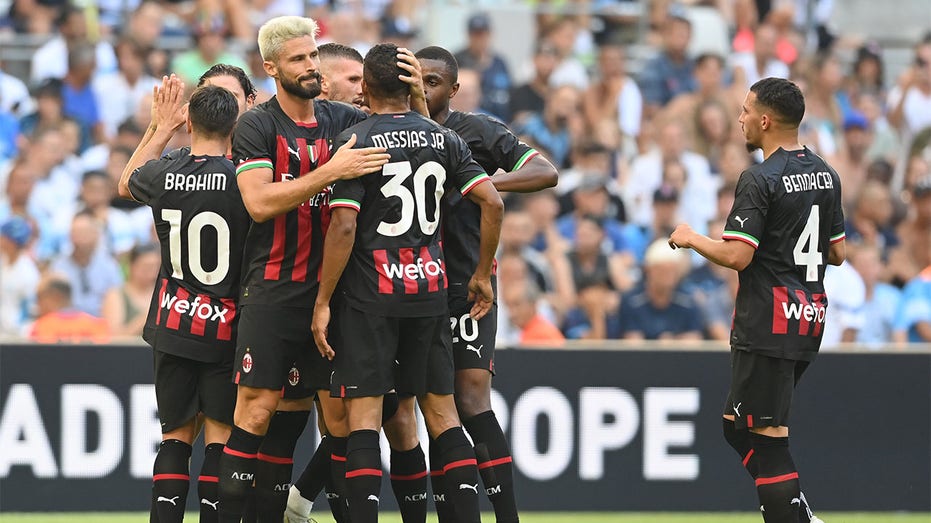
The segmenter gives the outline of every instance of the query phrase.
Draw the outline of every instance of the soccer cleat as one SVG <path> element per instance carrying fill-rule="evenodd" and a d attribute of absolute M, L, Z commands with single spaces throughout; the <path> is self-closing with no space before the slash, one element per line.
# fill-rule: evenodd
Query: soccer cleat
<path fill-rule="evenodd" d="M 310 516 L 313 504 L 311 501 L 304 498 L 297 487 L 293 486 L 290 487 L 288 500 L 284 516 L 284 523 L 317 523 Z"/>
<path fill-rule="evenodd" d="M 811 518 L 809 521 L 809 523 L 823 523 L 825 522 L 816 516 L 811 516 Z"/>

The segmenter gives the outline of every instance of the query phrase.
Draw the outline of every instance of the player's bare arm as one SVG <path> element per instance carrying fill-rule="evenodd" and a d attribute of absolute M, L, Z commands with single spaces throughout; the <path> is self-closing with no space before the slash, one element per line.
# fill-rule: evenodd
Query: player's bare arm
<path fill-rule="evenodd" d="M 490 311 L 494 300 L 494 296 L 490 280 L 494 261 L 494 255 L 498 244 L 504 208 L 500 195 L 491 183 L 480 183 L 469 192 L 467 197 L 481 208 L 480 243 L 480 249 L 478 265 L 468 285 L 469 291 L 469 301 L 473 301 L 473 306 L 469 315 L 478 320 Z"/>
<path fill-rule="evenodd" d="M 354 178 L 377 171 L 390 159 L 384 148 L 373 147 L 353 149 L 356 139 L 354 134 L 334 155 L 327 163 L 313 171 L 311 175 L 305 175 L 286 182 L 273 182 L 273 174 L 270 168 L 255 168 L 242 172 L 237 178 L 245 207 L 254 221 L 263 222 L 292 210 L 322 191 L 337 180 Z"/>
<path fill-rule="evenodd" d="M 841 265 L 846 258 L 846 245 L 845 240 L 841 240 L 841 241 L 831 244 L 828 257 L 828 263 L 837 266 Z"/>
<path fill-rule="evenodd" d="M 118 193 L 122 198 L 134 199 L 129 188 L 129 181 L 134 171 L 149 161 L 159 158 L 176 130 L 186 123 L 186 112 L 184 108 L 184 83 L 173 74 L 163 77 L 161 86 L 156 86 L 153 91 L 152 114 L 152 121 L 146 134 L 149 139 L 144 138 L 136 149 L 122 172 L 118 187 Z"/>
<path fill-rule="evenodd" d="M 739 271 L 747 267 L 752 260 L 755 252 L 754 247 L 742 241 L 736 240 L 715 240 L 705 235 L 697 233 L 687 224 L 680 224 L 673 232 L 668 241 L 671 248 L 691 248 L 710 261 L 716 264 Z"/>
<path fill-rule="evenodd" d="M 495 175 L 491 180 L 498 191 L 523 193 L 539 191 L 557 185 L 558 175 L 556 168 L 545 158 L 538 154 L 518 169 L 508 172 Z"/>
<path fill-rule="evenodd" d="M 409 75 L 399 75 L 400 80 L 409 85 L 410 91 L 410 104 L 412 110 L 426 117 L 430 117 L 423 85 L 423 77 L 420 63 L 412 51 L 406 48 L 399 48 L 397 56 L 398 60 L 397 65 Z"/>
<path fill-rule="evenodd" d="M 327 333 L 330 316 L 330 300 L 338 282 L 347 264 L 355 242 L 355 237 L 358 211 L 347 208 L 337 208 L 332 210 L 331 219 L 325 242 L 319 286 L 313 315 L 312 330 L 320 354 L 331 361 L 336 353 L 327 341 Z"/>

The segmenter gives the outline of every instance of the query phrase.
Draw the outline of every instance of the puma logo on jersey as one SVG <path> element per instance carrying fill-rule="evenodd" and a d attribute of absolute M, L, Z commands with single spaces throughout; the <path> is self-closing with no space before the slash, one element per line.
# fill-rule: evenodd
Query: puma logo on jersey
<path fill-rule="evenodd" d="M 465 483 L 461 483 L 458 488 L 461 490 L 469 489 L 473 490 L 477 495 L 478 493 L 478 484 L 472 485 Z"/>
<path fill-rule="evenodd" d="M 369 495 L 367 499 L 369 501 L 373 501 L 377 503 L 379 502 L 379 498 L 377 496 L 373 495 Z"/>
<path fill-rule="evenodd" d="M 201 504 L 211 506 L 215 511 L 218 510 L 218 506 L 219 500 L 212 502 L 204 498 L 201 499 Z"/>
<path fill-rule="evenodd" d="M 299 162 L 300 160 L 300 153 L 298 149 L 292 149 L 290 145 L 288 145 L 287 148 L 290 154 L 292 154 Z"/>
<path fill-rule="evenodd" d="M 742 218 L 735 214 L 734 219 L 740 223 L 741 228 L 744 228 L 744 225 L 748 218 Z"/>
<path fill-rule="evenodd" d="M 156 501 L 159 502 L 166 502 L 170 503 L 174 506 L 177 506 L 176 502 L 180 497 L 181 496 L 176 496 L 172 498 L 162 497 L 164 496 L 158 496 Z"/>
<path fill-rule="evenodd" d="M 481 351 L 483 347 L 483 345 L 481 345 L 477 348 L 470 344 L 467 344 L 466 349 L 466 350 L 471 351 L 476 353 L 479 358 L 481 358 Z"/>

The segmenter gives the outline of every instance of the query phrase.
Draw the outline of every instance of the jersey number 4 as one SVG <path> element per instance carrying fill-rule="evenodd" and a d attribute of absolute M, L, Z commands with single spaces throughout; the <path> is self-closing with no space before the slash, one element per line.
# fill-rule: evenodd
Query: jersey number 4
<path fill-rule="evenodd" d="M 820 221 L 819 205 L 813 205 L 804 228 L 794 247 L 793 252 L 794 261 L 796 265 L 805 267 L 806 271 L 806 281 L 813 282 L 818 280 L 819 270 L 820 265 L 824 264 L 822 253 L 819 249 Z"/>
<path fill-rule="evenodd" d="M 395 197 L 401 199 L 401 210 L 399 220 L 392 223 L 381 221 L 377 228 L 377 232 L 383 236 L 394 237 L 404 234 L 411 228 L 416 213 L 420 229 L 424 235 L 432 235 L 436 230 L 439 224 L 440 200 L 444 193 L 444 185 L 446 178 L 446 171 L 439 163 L 432 161 L 422 164 L 414 173 L 410 161 L 404 161 L 385 164 L 382 170 L 383 176 L 391 178 L 381 187 L 381 192 L 386 198 Z M 435 189 L 432 194 L 434 201 L 432 218 L 427 216 L 427 195 L 426 181 L 433 176 L 435 180 Z M 413 173 L 413 193 L 403 184 Z"/>
<path fill-rule="evenodd" d="M 216 213 L 209 211 L 204 211 L 195 215 L 190 221 L 187 228 L 188 266 L 190 272 L 197 280 L 206 285 L 214 285 L 223 281 L 229 272 L 230 232 L 229 226 L 223 217 Z M 169 238 L 170 261 L 172 265 L 172 277 L 178 279 L 184 279 L 184 271 L 182 267 L 182 211 L 177 209 L 162 209 L 161 218 L 170 225 Z M 214 228 L 216 232 L 217 256 L 217 266 L 211 271 L 205 270 L 202 264 L 201 238 L 203 229 L 208 226 Z"/>

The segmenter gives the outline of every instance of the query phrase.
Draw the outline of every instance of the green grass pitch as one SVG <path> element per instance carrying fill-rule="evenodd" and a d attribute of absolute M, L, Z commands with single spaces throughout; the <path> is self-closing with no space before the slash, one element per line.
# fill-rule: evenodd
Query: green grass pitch
<path fill-rule="evenodd" d="M 558 513 L 554 512 L 546 513 L 525 512 L 520 515 L 523 523 L 761 523 L 762 519 L 758 514 L 750 513 Z M 0 513 L 0 522 L 5 523 L 140 523 L 148 521 L 148 513 Z M 931 513 L 818 513 L 825 523 L 928 523 L 931 519 Z M 401 523 L 400 515 L 393 513 L 385 513 L 380 516 L 381 523 Z M 332 519 L 320 513 L 317 523 L 331 523 Z M 483 514 L 483 521 L 494 522 L 494 514 Z M 434 514 L 428 514 L 428 523 L 436 522 Z M 197 516 L 189 510 L 188 519 L 195 521 Z"/>

